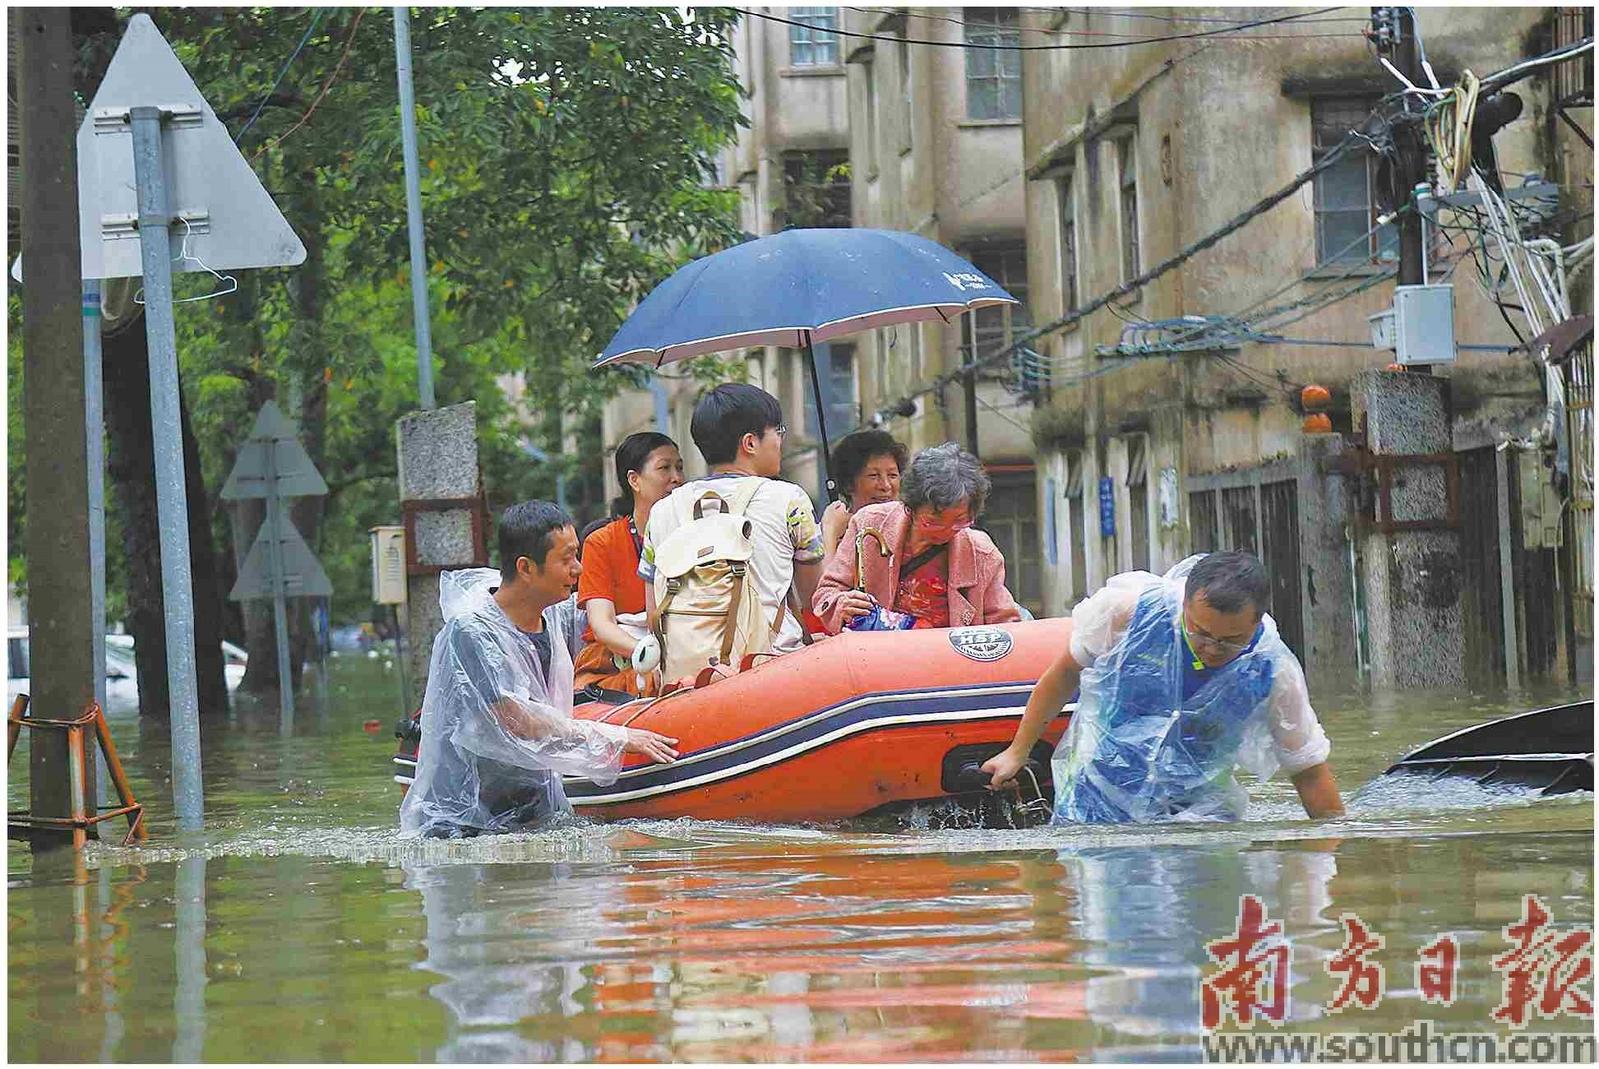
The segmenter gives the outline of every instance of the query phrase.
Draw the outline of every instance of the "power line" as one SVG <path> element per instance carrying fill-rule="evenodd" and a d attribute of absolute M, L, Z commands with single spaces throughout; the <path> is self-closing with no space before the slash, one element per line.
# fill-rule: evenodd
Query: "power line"
<path fill-rule="evenodd" d="M 346 40 L 344 48 L 339 60 L 320 90 L 319 94 L 296 123 L 288 130 L 265 143 L 252 157 L 252 161 L 260 157 L 269 148 L 280 143 L 303 126 L 325 98 L 348 60 L 356 33 L 367 9 L 358 10 Z"/>
<path fill-rule="evenodd" d="M 997 365 L 1019 353 L 1027 351 L 1030 344 L 1040 338 L 1070 326 L 1117 299 L 1128 295 L 1212 246 L 1283 201 L 1337 161 L 1363 138 L 1357 129 L 1352 131 L 1309 168 L 1297 175 L 1286 185 L 1270 194 L 1223 225 L 1142 274 L 1047 324 L 1035 328 L 1003 348 L 984 358 L 965 361 L 952 371 L 936 377 L 928 385 L 901 398 L 892 405 L 883 406 L 887 410 L 910 403 L 921 397 L 940 392 L 949 385 L 983 368 Z M 1379 108 L 1390 98 L 1384 98 Z"/>
<path fill-rule="evenodd" d="M 985 44 L 962 41 L 944 41 L 865 33 L 821 26 L 808 22 L 792 20 L 758 10 L 734 7 L 734 11 L 749 17 L 809 30 L 814 33 L 829 33 L 839 37 L 914 45 L 987 51 L 1014 52 L 1076 50 L 1118 48 L 1172 41 L 1215 37 L 1260 26 L 1282 23 L 1339 10 L 1335 7 L 1257 20 L 1207 31 L 1173 34 L 1134 40 L 1038 45 Z"/>
<path fill-rule="evenodd" d="M 936 21 L 963 27 L 974 26 L 992 30 L 996 24 L 992 22 L 971 21 L 947 15 L 938 15 L 888 8 L 852 6 L 848 9 L 858 12 L 920 19 L 926 21 Z M 1034 33 L 1057 37 L 1097 37 L 1130 39 L 1125 43 L 1144 43 L 1146 39 L 1138 34 L 1113 31 L 1063 28 L 1045 28 L 1017 25 L 1017 33 Z M 1360 33 L 1343 32 L 1314 34 L 1253 35 L 1232 39 L 1243 40 L 1346 38 L 1363 37 Z M 1352 22 L 1367 23 L 1369 19 L 1326 19 L 1322 20 L 1307 20 L 1301 25 L 1314 25 L 1337 22 Z M 1168 21 L 1192 21 L 1202 23 L 1235 23 L 1235 19 L 1212 18 L 1204 19 Z"/>
<path fill-rule="evenodd" d="M 1106 16 L 1133 19 L 1141 19 L 1172 23 L 1206 24 L 1232 22 L 1230 18 L 1211 16 L 1173 16 L 1137 11 L 1097 8 L 1022 7 L 1018 10 L 1047 14 L 1065 13 L 1089 16 Z M 1316 22 L 1369 24 L 1369 17 L 1357 17 L 1341 16 L 1336 18 L 1309 20 Z"/>
<path fill-rule="evenodd" d="M 322 8 L 314 9 L 311 21 L 296 47 L 282 66 L 270 88 L 263 96 L 254 111 L 233 139 L 236 145 L 259 118 L 268 102 L 281 84 L 288 71 L 311 37 L 322 17 Z"/>

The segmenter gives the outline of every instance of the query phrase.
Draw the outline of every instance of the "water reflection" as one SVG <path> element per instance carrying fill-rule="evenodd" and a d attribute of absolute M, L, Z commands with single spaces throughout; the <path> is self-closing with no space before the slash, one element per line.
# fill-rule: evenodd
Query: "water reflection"
<path fill-rule="evenodd" d="M 1199 1057 L 1199 968 L 1208 961 L 1202 944 L 1227 933 L 1242 893 L 1257 893 L 1297 937 L 1337 930 L 1331 915 L 1336 839 L 1265 849 L 1219 851 L 1209 847 L 1077 847 L 1012 856 L 917 855 L 871 858 L 852 851 L 703 850 L 693 859 L 624 854 L 616 864 L 406 864 L 405 887 L 419 893 L 426 927 L 421 968 L 442 977 L 428 992 L 449 1010 L 449 1034 L 435 1054 L 443 1060 L 919 1060 L 956 1051 L 989 1059 L 1068 1058 L 1111 1047 L 1127 1058 Z M 1292 983 L 1318 973 L 1327 952 L 1307 943 L 1296 956 Z"/>
<path fill-rule="evenodd" d="M 570 877 L 569 865 L 405 865 L 405 887 L 420 893 L 422 912 L 426 922 L 426 956 L 419 966 L 446 978 L 428 991 L 451 1011 L 450 1037 L 436 1051 L 437 1060 L 451 1062 L 541 1062 L 586 1060 L 588 1051 L 576 1041 L 555 1042 L 527 1038 L 517 1031 L 521 1021 L 551 1013 L 570 1018 L 582 1010 L 576 998 L 587 983 L 580 961 L 542 960 L 545 947 L 555 932 L 545 930 L 542 923 L 556 911 L 521 901 L 531 887 L 555 903 L 569 899 L 563 890 Z M 582 909 L 568 920 L 567 934 L 584 927 L 594 913 Z"/>
<path fill-rule="evenodd" d="M 1397 1029 L 1421 1017 L 1482 1030 L 1501 991 L 1489 964 L 1525 893 L 1539 893 L 1562 924 L 1592 923 L 1592 796 L 1533 803 L 1444 789 L 1352 792 L 1351 816 L 1330 826 L 1306 823 L 1286 781 L 1265 784 L 1249 822 L 1225 828 L 1057 829 L 1011 832 L 772 827 L 680 821 L 566 829 L 504 840 L 419 844 L 394 834 L 389 737 L 363 734 L 359 721 L 392 704 L 392 675 L 359 689 L 336 673 L 329 719 L 312 714 L 309 684 L 292 739 L 279 737 L 275 704 L 204 727 L 208 834 L 185 840 L 172 834 L 165 730 L 129 720 L 115 727 L 141 800 L 152 804 L 153 842 L 135 850 L 102 844 L 61 866 L 14 846 L 10 855 L 8 1052 L 14 1060 L 533 1061 L 1050 1061 L 1196 1058 L 1203 944 L 1231 930 L 1240 893 L 1257 893 L 1293 940 L 1293 1019 L 1302 1029 Z M 1346 790 L 1422 741 L 1506 711 L 1459 699 L 1407 698 L 1325 710 Z M 1355 1021 L 1321 1012 L 1333 986 L 1322 965 L 1343 941 L 1336 918 L 1355 911 L 1387 939 L 1388 998 Z M 1416 950 L 1445 930 L 1461 937 L 1461 1000 L 1447 1011 L 1422 1005 L 1409 977 Z M 26 781 L 12 781 L 13 805 L 26 805 Z"/>
<path fill-rule="evenodd" d="M 1297 843 L 1290 849 L 1218 850 L 1188 846 L 1083 848 L 1060 850 L 1064 886 L 1076 897 L 1075 928 L 1084 945 L 1083 960 L 1097 972 L 1087 983 L 1085 1007 L 1093 1021 L 1134 1040 L 1117 1050 L 1117 1058 L 1176 1057 L 1197 1061 L 1201 1056 L 1199 980 L 1210 960 L 1203 944 L 1228 934 L 1241 894 L 1259 895 L 1273 920 L 1283 920 L 1295 938 L 1318 929 L 1336 930 L 1336 922 L 1325 916 L 1332 902 L 1331 881 L 1337 873 L 1336 840 Z M 1289 987 L 1318 972 L 1325 953 L 1306 943 L 1294 960 Z"/>
<path fill-rule="evenodd" d="M 175 878 L 175 939 L 176 981 L 174 986 L 173 1007 L 175 1030 L 171 1060 L 178 1063 L 202 1062 L 206 1032 L 205 994 L 207 981 L 206 932 L 206 860 L 202 857 L 193 857 L 177 862 Z"/>

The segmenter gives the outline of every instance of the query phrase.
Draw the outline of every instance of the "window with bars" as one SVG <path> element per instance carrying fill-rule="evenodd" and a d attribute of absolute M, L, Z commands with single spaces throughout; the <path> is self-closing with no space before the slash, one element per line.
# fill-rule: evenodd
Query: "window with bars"
<path fill-rule="evenodd" d="M 1137 277 L 1141 270 L 1141 252 L 1139 234 L 1136 134 L 1129 134 L 1117 142 L 1122 274 L 1124 282 Z"/>
<path fill-rule="evenodd" d="M 980 361 L 993 356 L 1010 345 L 1017 334 L 1032 324 L 1027 309 L 1028 291 L 1025 244 L 1007 244 L 971 250 L 970 260 L 977 268 L 1019 301 L 1019 305 L 1003 305 L 976 309 L 965 316 L 965 343 L 968 351 Z"/>
<path fill-rule="evenodd" d="M 789 10 L 790 21 L 805 24 L 789 26 L 790 65 L 795 67 L 818 66 L 836 66 L 839 62 L 839 36 L 834 32 L 838 27 L 838 7 L 796 7 Z"/>
<path fill-rule="evenodd" d="M 1006 564 L 1005 582 L 1017 601 L 1027 606 L 1035 615 L 1042 613 L 1042 577 L 1043 559 L 1039 537 L 1036 474 L 1033 470 L 999 470 L 989 468 L 992 485 L 983 516 L 977 522 L 1000 550 Z"/>
<path fill-rule="evenodd" d="M 1021 37 L 1017 10 L 1012 8 L 966 8 L 963 13 L 965 43 L 974 47 L 965 48 L 965 72 L 967 96 L 967 116 L 972 119 L 1013 119 L 1021 117 L 1021 52 L 1007 49 L 1020 45 Z"/>
<path fill-rule="evenodd" d="M 1129 531 L 1132 568 L 1148 570 L 1150 566 L 1148 462 L 1148 441 L 1146 436 L 1140 435 L 1128 440 L 1128 471 L 1126 480 L 1129 502 Z"/>
<path fill-rule="evenodd" d="M 1078 250 L 1077 243 L 1077 220 L 1074 177 L 1070 172 L 1057 180 L 1057 193 L 1059 208 L 1059 244 L 1061 260 L 1060 270 L 1063 310 L 1068 312 L 1076 308 L 1079 302 Z"/>
<path fill-rule="evenodd" d="M 1070 551 L 1071 575 L 1068 606 L 1073 605 L 1088 594 L 1086 574 L 1086 533 L 1089 529 L 1085 515 L 1085 500 L 1083 490 L 1083 455 L 1081 451 L 1073 451 L 1067 454 L 1067 480 L 1064 494 L 1068 504 L 1067 535 Z"/>
<path fill-rule="evenodd" d="M 815 348 L 822 389 L 826 405 L 826 419 L 829 438 L 835 441 L 861 422 L 857 394 L 854 344 L 835 341 Z M 797 356 L 804 400 L 804 429 L 813 439 L 819 436 L 814 395 L 808 379 L 809 369 L 804 366 L 805 356 L 802 351 Z"/>
<path fill-rule="evenodd" d="M 1380 211 L 1375 193 L 1378 156 L 1367 147 L 1351 149 L 1314 178 L 1314 208 L 1318 264 L 1344 264 L 1396 259 L 1399 237 L 1395 224 L 1376 225 Z M 1335 97 L 1312 99 L 1311 106 L 1313 164 L 1320 161 L 1354 129 L 1365 123 L 1376 101 L 1365 97 Z"/>
<path fill-rule="evenodd" d="M 785 153 L 783 158 L 784 204 L 776 221 L 779 229 L 825 227 L 849 227 L 851 223 L 851 188 L 848 151 L 843 149 Z"/>

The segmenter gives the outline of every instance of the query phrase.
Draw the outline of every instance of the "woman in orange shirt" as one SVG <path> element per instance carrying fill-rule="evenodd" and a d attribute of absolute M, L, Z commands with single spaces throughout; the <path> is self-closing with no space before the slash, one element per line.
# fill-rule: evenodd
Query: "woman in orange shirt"
<path fill-rule="evenodd" d="M 674 440 L 655 432 L 639 432 L 626 437 L 615 452 L 615 467 L 622 494 L 612 504 L 614 519 L 589 535 L 583 546 L 581 575 L 578 587 L 578 606 L 587 610 L 588 628 L 583 636 L 587 643 L 574 664 L 576 688 L 592 685 L 638 694 L 654 693 L 654 682 L 647 677 L 642 688 L 630 665 L 634 646 L 644 633 L 645 598 L 643 580 L 638 576 L 642 539 L 652 507 L 685 482 L 683 461 Z"/>

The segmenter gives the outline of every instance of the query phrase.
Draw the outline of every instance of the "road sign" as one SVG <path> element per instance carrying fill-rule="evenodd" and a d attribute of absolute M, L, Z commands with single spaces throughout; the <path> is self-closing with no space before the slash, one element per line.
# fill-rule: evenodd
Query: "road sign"
<path fill-rule="evenodd" d="M 240 450 L 234 466 L 220 493 L 221 499 L 231 501 L 249 498 L 319 496 L 327 494 L 327 486 L 297 438 L 289 421 L 273 401 L 268 401 L 261 407 L 246 443 Z"/>
<path fill-rule="evenodd" d="M 284 510 L 283 501 L 289 497 L 326 495 L 327 486 L 295 435 L 293 427 L 273 400 L 262 405 L 220 496 L 226 500 L 265 498 L 267 514 L 230 594 L 231 601 L 270 597 L 274 604 L 274 623 L 279 675 L 280 729 L 286 733 L 293 728 L 292 672 L 288 640 L 286 598 L 331 596 L 331 585 L 326 574 Z"/>
<path fill-rule="evenodd" d="M 331 584 L 324 570 L 293 524 L 286 521 L 279 525 L 278 544 L 286 597 L 331 597 Z M 269 560 L 271 548 L 268 525 L 263 524 L 239 572 L 238 578 L 229 596 L 231 601 L 275 597 Z"/>
<path fill-rule="evenodd" d="M 138 14 L 132 18 L 78 133 L 80 229 L 84 278 L 134 277 L 142 275 L 139 215 L 133 157 L 129 142 L 131 107 L 155 106 L 163 110 L 162 149 L 175 250 L 188 255 L 174 260 L 174 272 L 295 265 L 305 261 L 306 250 L 148 15 Z"/>

